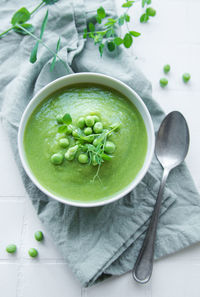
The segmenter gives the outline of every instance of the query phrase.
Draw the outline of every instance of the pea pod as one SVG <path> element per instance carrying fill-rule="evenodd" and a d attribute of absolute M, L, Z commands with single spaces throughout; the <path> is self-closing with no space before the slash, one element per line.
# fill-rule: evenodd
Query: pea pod
<path fill-rule="evenodd" d="M 68 160 L 73 160 L 74 159 L 76 154 L 79 147 L 79 145 L 76 145 L 72 147 L 68 149 L 68 150 L 65 154 L 65 158 Z"/>

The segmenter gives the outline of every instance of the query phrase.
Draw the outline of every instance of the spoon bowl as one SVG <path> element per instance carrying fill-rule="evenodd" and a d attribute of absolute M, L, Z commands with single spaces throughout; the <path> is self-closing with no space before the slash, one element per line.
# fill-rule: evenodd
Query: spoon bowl
<path fill-rule="evenodd" d="M 189 148 L 189 132 L 187 124 L 185 119 L 181 113 L 177 111 L 173 111 L 166 116 L 161 125 L 158 132 L 155 149 L 155 153 L 157 158 L 163 167 L 167 167 L 167 168 L 171 169 L 177 166 L 182 163 L 186 156 Z"/>

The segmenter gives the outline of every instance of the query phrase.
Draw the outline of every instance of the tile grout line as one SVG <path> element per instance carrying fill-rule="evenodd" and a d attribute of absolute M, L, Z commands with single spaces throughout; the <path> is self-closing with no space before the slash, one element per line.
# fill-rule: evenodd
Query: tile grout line
<path fill-rule="evenodd" d="M 16 293 L 16 297 L 23 297 L 23 284 L 24 286 L 23 279 L 22 267 L 24 260 L 24 259 L 20 257 L 18 261 L 17 274 L 17 278 Z M 25 199 L 24 206 L 24 210 L 22 224 L 21 232 L 20 245 L 19 249 L 21 253 L 21 249 L 22 251 L 24 247 L 23 245 L 25 234 L 26 229 L 27 225 L 27 219 L 26 212 L 27 206 L 27 202 Z"/>

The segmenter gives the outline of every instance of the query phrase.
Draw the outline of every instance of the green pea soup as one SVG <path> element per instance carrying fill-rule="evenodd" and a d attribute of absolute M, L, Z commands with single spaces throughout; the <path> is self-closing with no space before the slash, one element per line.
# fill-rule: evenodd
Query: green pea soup
<path fill-rule="evenodd" d="M 32 113 L 26 125 L 24 135 L 24 145 L 25 153 L 30 169 L 40 184 L 51 193 L 61 198 L 73 201 L 84 202 L 90 202 L 108 199 L 130 184 L 142 167 L 144 162 L 147 150 L 147 134 L 144 122 L 137 108 L 124 96 L 118 92 L 112 89 L 93 84 L 80 84 L 70 86 L 54 93 L 40 103 Z M 61 165 L 53 165 L 50 160 L 52 155 L 58 152 L 65 154 L 67 148 L 60 147 L 59 140 L 64 136 L 58 130 L 58 125 L 56 119 L 57 115 L 63 115 L 68 112 L 73 120 L 72 124 L 76 124 L 79 118 L 94 114 L 100 117 L 102 123 L 104 128 L 110 127 L 112 124 L 120 122 L 120 130 L 111 134 L 109 138 L 115 145 L 116 149 L 111 160 L 103 163 L 99 168 L 98 177 L 95 178 L 98 168 L 89 164 L 80 164 L 77 159 L 70 161 L 65 160 Z M 74 140 L 71 136 L 67 136 L 70 146 L 74 145 Z"/>

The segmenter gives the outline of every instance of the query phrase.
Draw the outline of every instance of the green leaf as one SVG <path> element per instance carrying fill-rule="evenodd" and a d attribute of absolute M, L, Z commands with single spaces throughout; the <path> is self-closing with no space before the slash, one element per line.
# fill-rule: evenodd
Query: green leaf
<path fill-rule="evenodd" d="M 47 10 L 44 18 L 42 23 L 40 35 L 40 39 L 42 39 L 44 31 L 45 30 L 48 19 L 48 10 Z"/>
<path fill-rule="evenodd" d="M 37 60 L 37 54 L 39 43 L 40 42 L 37 42 L 31 52 L 31 54 L 29 60 L 31 63 L 35 63 Z"/>
<path fill-rule="evenodd" d="M 123 39 L 119 37 L 115 37 L 117 38 L 114 38 L 114 43 L 118 46 L 122 44 L 123 43 Z"/>
<path fill-rule="evenodd" d="M 68 125 L 72 123 L 72 119 L 69 113 L 66 113 L 63 117 L 63 122 L 67 124 Z"/>
<path fill-rule="evenodd" d="M 37 60 L 37 53 L 39 45 L 39 42 L 37 41 L 33 49 L 32 49 L 29 61 L 32 63 L 35 63 Z M 45 28 L 47 23 L 48 17 L 48 10 L 47 10 L 44 18 L 42 23 L 40 35 L 40 39 L 42 39 Z"/>
<path fill-rule="evenodd" d="M 123 14 L 122 16 L 120 16 L 118 20 L 118 24 L 121 26 L 124 24 L 125 18 Z"/>
<path fill-rule="evenodd" d="M 125 8 L 130 8 L 133 4 L 135 1 L 128 1 L 121 6 Z"/>
<path fill-rule="evenodd" d="M 87 38 L 87 29 L 85 27 L 84 31 L 83 38 Z"/>
<path fill-rule="evenodd" d="M 108 21 L 113 24 L 115 24 L 117 20 L 112 18 L 108 18 Z"/>
<path fill-rule="evenodd" d="M 96 44 L 101 42 L 103 38 L 102 34 L 96 34 L 94 37 L 94 43 Z"/>
<path fill-rule="evenodd" d="M 126 32 L 124 39 L 123 38 L 123 43 L 126 48 L 130 48 L 130 47 L 132 44 L 133 40 L 131 34 L 127 33 Z"/>
<path fill-rule="evenodd" d="M 142 7 L 143 7 L 146 5 L 144 4 L 149 5 L 151 4 L 151 0 L 142 0 Z"/>
<path fill-rule="evenodd" d="M 107 47 L 110 52 L 114 51 L 116 46 L 115 47 L 115 43 L 113 41 L 109 41 L 107 44 Z"/>
<path fill-rule="evenodd" d="M 60 126 L 58 128 L 58 132 L 61 133 L 66 133 L 68 129 L 69 128 L 65 125 Z"/>
<path fill-rule="evenodd" d="M 149 20 L 149 16 L 145 13 L 141 15 L 140 20 L 141 23 L 145 23 Z"/>
<path fill-rule="evenodd" d="M 25 28 L 27 30 L 32 33 L 34 32 L 34 26 L 32 24 L 24 23 L 26 24 L 21 24 L 21 27 Z M 14 28 L 14 31 L 19 34 L 23 35 L 27 35 L 29 34 L 22 29 L 18 27 L 17 28 L 17 24 Z"/>
<path fill-rule="evenodd" d="M 109 155 L 108 155 L 104 153 L 101 155 L 101 156 L 103 160 L 109 161 L 114 157 Z"/>
<path fill-rule="evenodd" d="M 102 20 L 97 14 L 96 19 L 99 24 L 101 24 Z"/>
<path fill-rule="evenodd" d="M 93 23 L 90 22 L 89 24 L 89 28 L 90 32 L 94 32 L 95 31 L 95 27 Z"/>
<path fill-rule="evenodd" d="M 106 38 L 107 38 L 111 37 L 112 33 L 114 32 L 110 29 L 111 30 L 107 30 L 106 34 Z"/>
<path fill-rule="evenodd" d="M 103 7 L 102 6 L 98 8 L 97 11 L 98 16 L 102 19 L 106 17 L 106 13 Z"/>
<path fill-rule="evenodd" d="M 130 16 L 128 14 L 124 14 L 125 20 L 126 22 L 130 22 Z"/>
<path fill-rule="evenodd" d="M 102 58 L 103 53 L 104 45 L 102 42 L 99 46 L 100 57 L 101 56 Z"/>
<path fill-rule="evenodd" d="M 148 7 L 146 10 L 146 14 L 149 16 L 154 17 L 156 14 L 156 10 L 151 7 Z"/>
<path fill-rule="evenodd" d="M 30 16 L 30 12 L 24 7 L 20 8 L 17 12 L 16 11 L 12 17 L 11 22 L 11 23 L 13 26 L 17 24 L 18 22 L 18 24 L 22 24 L 29 20 L 31 15 Z"/>
<path fill-rule="evenodd" d="M 132 36 L 137 37 L 141 35 L 141 33 L 134 31 L 129 31 L 129 32 Z"/>
<path fill-rule="evenodd" d="M 53 58 L 50 69 L 51 72 L 53 70 L 56 62 L 56 57 L 57 59 L 56 55 L 58 52 L 60 48 L 60 36 L 57 42 L 56 49 L 56 53 Z"/>
<path fill-rule="evenodd" d="M 43 0 L 44 3 L 48 5 L 51 5 L 57 2 L 59 0 Z"/>

